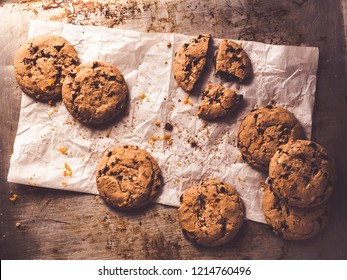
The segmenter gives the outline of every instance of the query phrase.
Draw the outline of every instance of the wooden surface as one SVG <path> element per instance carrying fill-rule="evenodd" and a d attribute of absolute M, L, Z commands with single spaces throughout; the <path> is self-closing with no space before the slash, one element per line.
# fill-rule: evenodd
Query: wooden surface
<path fill-rule="evenodd" d="M 61 5 L 54 8 L 54 1 L 0 1 L 0 167 L 0 259 L 7 259 L 347 259 L 347 147 L 347 113 L 346 50 L 347 0 L 280 0 L 180 1 L 136 1 L 100 6 L 104 12 L 91 11 L 95 16 L 86 17 L 79 5 L 74 7 L 82 19 L 78 19 Z M 15 51 L 27 37 L 28 23 L 31 18 L 60 20 L 65 22 L 100 25 L 153 32 L 176 32 L 189 34 L 210 33 L 216 37 L 242 39 L 277 44 L 316 46 L 320 48 L 319 68 L 313 126 L 313 139 L 326 147 L 336 160 L 339 178 L 331 202 L 331 216 L 327 229 L 311 240 L 300 242 L 285 241 L 273 234 L 268 226 L 246 220 L 241 232 L 235 240 L 221 248 L 210 249 L 194 246 L 183 237 L 177 219 L 176 208 L 154 205 L 130 214 L 121 213 L 106 206 L 98 196 L 51 190 L 7 183 L 10 155 L 12 150 L 18 122 L 21 94 L 14 79 L 12 61 Z M 14 192 L 19 196 L 15 203 L 9 200 Z"/>

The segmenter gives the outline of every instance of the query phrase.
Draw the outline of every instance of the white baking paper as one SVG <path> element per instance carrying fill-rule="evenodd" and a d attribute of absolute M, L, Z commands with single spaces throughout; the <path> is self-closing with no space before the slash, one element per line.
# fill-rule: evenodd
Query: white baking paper
<path fill-rule="evenodd" d="M 78 26 L 60 23 L 34 20 L 30 24 L 28 37 L 49 33 L 60 35 L 66 39 L 76 48 L 81 62 L 96 60 L 105 61 L 117 66 L 124 76 L 130 93 L 128 110 L 120 120 L 102 129 L 92 129 L 75 122 L 61 102 L 53 106 L 35 101 L 26 95 L 22 95 L 20 118 L 8 177 L 8 181 L 18 183 L 50 188 L 97 194 L 95 178 L 95 170 L 99 157 L 106 148 L 126 144 L 137 145 L 151 153 L 160 165 L 164 179 L 164 188 L 156 202 L 178 207 L 180 194 L 187 188 L 208 178 L 218 178 L 229 184 L 236 186 L 246 206 L 246 217 L 252 221 L 265 222 L 261 207 L 262 194 L 261 184 L 266 178 L 266 174 L 262 174 L 248 166 L 241 158 L 236 145 L 237 132 L 240 122 L 252 108 L 273 102 L 293 112 L 305 129 L 308 138 L 310 138 L 315 91 L 319 49 L 310 47 L 277 46 L 254 42 L 240 42 L 251 59 L 253 65 L 254 79 L 247 85 L 228 83 L 213 75 L 213 51 L 209 56 L 205 75 L 201 81 L 200 91 L 207 82 L 214 82 L 233 88 L 244 96 L 243 106 L 239 111 L 226 119 L 214 122 L 204 122 L 197 117 L 200 95 L 194 92 L 187 101 L 187 95 L 177 84 L 172 75 L 172 61 L 176 50 L 191 37 L 179 34 L 148 33 L 88 26 Z M 163 128 L 167 122 L 174 126 L 171 133 Z M 219 39 L 213 39 L 213 50 L 218 46 Z M 162 140 L 164 134 L 170 135 L 171 138 Z"/>

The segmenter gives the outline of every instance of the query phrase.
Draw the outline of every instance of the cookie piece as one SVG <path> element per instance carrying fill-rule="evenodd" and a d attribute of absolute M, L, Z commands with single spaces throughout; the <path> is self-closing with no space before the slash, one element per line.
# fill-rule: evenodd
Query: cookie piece
<path fill-rule="evenodd" d="M 252 74 L 251 62 L 247 54 L 240 45 L 233 41 L 229 40 L 223 40 L 219 45 L 216 60 L 215 70 L 216 74 L 220 74 L 225 77 L 235 79 L 240 82 L 243 82 L 250 78 Z"/>
<path fill-rule="evenodd" d="M 225 116 L 236 109 L 239 105 L 244 96 L 238 95 L 234 90 L 218 85 L 212 84 L 208 84 L 203 94 L 198 113 L 199 117 L 206 120 L 211 120 Z"/>
<path fill-rule="evenodd" d="M 14 63 L 15 77 L 23 92 L 35 99 L 41 101 L 47 101 L 61 99 L 61 94 L 63 81 L 67 74 L 73 70 L 77 66 L 79 61 L 76 51 L 72 45 L 62 37 L 54 35 L 42 35 L 30 39 L 19 48 L 14 58 Z"/>
<path fill-rule="evenodd" d="M 328 219 L 328 205 L 327 203 L 311 208 L 299 208 L 291 206 L 282 201 L 268 188 L 266 188 L 263 198 L 263 210 L 267 223 L 272 226 L 274 232 L 285 239 L 294 240 L 303 240 L 311 238 L 317 234 L 326 226 Z"/>
<path fill-rule="evenodd" d="M 162 187 L 161 173 L 160 169 L 155 159 L 146 151 L 136 146 L 129 145 L 125 145 L 115 148 L 106 150 L 102 156 L 97 167 L 96 176 L 97 188 L 101 197 L 109 204 L 114 207 L 120 209 L 132 209 L 142 207 L 151 201 L 158 193 Z"/>
<path fill-rule="evenodd" d="M 177 82 L 181 88 L 187 92 L 191 92 L 193 89 L 202 72 L 206 62 L 206 57 L 209 43 L 210 39 L 210 35 L 199 35 L 196 37 L 192 38 L 189 42 L 184 44 L 175 54 L 175 57 L 173 63 L 173 69 L 174 77 Z"/>
<path fill-rule="evenodd" d="M 244 160 L 254 167 L 263 170 L 267 169 L 271 159 L 275 153 L 277 148 L 291 140 L 304 139 L 304 133 L 300 124 L 293 114 L 285 109 L 277 106 L 268 105 L 268 106 L 260 108 L 249 113 L 242 121 L 238 131 L 238 147 Z"/>
<path fill-rule="evenodd" d="M 94 62 L 88 62 L 80 65 L 71 73 L 67 76 L 64 82 L 62 95 L 64 104 L 69 112 L 75 119 L 84 124 L 92 125 L 99 124 L 103 124 L 115 118 L 125 107 L 128 94 L 128 90 L 124 79 L 118 68 L 108 63 L 96 61 Z"/>
<path fill-rule="evenodd" d="M 277 195 L 285 200 L 289 205 L 297 207 L 313 207 L 326 201 L 330 196 L 333 190 L 333 186 L 335 182 L 335 172 L 333 162 L 324 148 L 318 144 L 308 140 L 298 140 L 283 145 L 277 150 L 270 163 L 269 170 L 269 183 L 272 189 Z"/>
<path fill-rule="evenodd" d="M 182 195 L 180 200 L 181 204 L 178 210 L 179 222 L 185 235 L 191 240 L 201 245 L 212 247 L 218 246 L 226 243 L 236 236 L 243 222 L 245 214 L 245 208 L 242 201 L 234 187 L 228 185 L 218 180 L 212 179 L 206 181 L 199 185 L 187 189 Z"/>

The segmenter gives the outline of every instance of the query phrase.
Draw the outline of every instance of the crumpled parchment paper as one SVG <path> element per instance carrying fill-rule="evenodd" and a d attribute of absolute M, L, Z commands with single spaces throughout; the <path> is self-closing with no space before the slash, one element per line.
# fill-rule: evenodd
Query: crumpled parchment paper
<path fill-rule="evenodd" d="M 208 178 L 218 178 L 236 187 L 246 206 L 246 217 L 252 221 L 265 222 L 261 207 L 262 194 L 261 185 L 268 175 L 253 169 L 242 160 L 236 145 L 237 131 L 241 121 L 252 108 L 273 102 L 293 112 L 305 129 L 307 137 L 310 139 L 318 62 L 318 49 L 309 47 L 277 46 L 254 42 L 240 42 L 252 61 L 254 77 L 248 85 L 227 82 L 213 75 L 213 55 L 220 39 L 213 39 L 213 46 L 208 58 L 206 71 L 197 90 L 189 96 L 179 87 L 173 77 L 171 65 L 176 50 L 191 37 L 179 34 L 149 33 L 89 26 L 78 26 L 60 23 L 32 20 L 30 24 L 28 37 L 49 33 L 59 35 L 66 39 L 76 48 L 81 62 L 96 60 L 105 61 L 117 66 L 124 76 L 130 93 L 128 108 L 119 120 L 101 129 L 88 128 L 74 121 L 61 102 L 53 106 L 35 101 L 23 93 L 18 129 L 8 176 L 9 182 L 96 194 L 95 170 L 99 157 L 106 148 L 126 144 L 134 144 L 149 151 L 158 162 L 162 170 L 165 184 L 162 192 L 156 202 L 178 207 L 180 194 L 187 188 Z M 228 118 L 213 122 L 206 122 L 199 119 L 197 113 L 202 90 L 208 82 L 215 82 L 234 89 L 244 96 L 243 107 Z M 166 122 L 174 126 L 172 131 L 165 130 Z"/>

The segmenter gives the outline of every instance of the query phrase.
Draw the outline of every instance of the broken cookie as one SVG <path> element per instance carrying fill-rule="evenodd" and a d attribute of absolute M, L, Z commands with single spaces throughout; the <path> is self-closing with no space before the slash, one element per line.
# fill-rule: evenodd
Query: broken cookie
<path fill-rule="evenodd" d="M 209 43 L 210 39 L 210 35 L 199 35 L 196 37 L 192 38 L 189 42 L 184 44 L 176 53 L 173 63 L 173 71 L 174 77 L 177 82 L 181 88 L 187 92 L 191 92 L 192 91 L 204 68 L 206 61 L 206 57 Z"/>
<path fill-rule="evenodd" d="M 245 208 L 243 203 L 235 188 L 218 180 L 212 179 L 206 181 L 199 185 L 191 187 L 184 192 L 181 197 L 181 204 L 178 210 L 179 222 L 185 235 L 191 240 L 197 244 L 212 247 L 218 246 L 227 243 L 236 236 L 243 222 L 245 214 Z"/>
<path fill-rule="evenodd" d="M 221 75 L 229 79 L 235 79 L 240 82 L 243 82 L 250 78 L 252 74 L 252 69 L 251 62 L 247 54 L 240 45 L 233 41 L 229 40 L 223 40 L 219 45 L 218 51 L 216 59 L 215 71 L 217 75 Z"/>
<path fill-rule="evenodd" d="M 102 198 L 110 205 L 119 209 L 132 209 L 142 207 L 151 201 L 157 195 L 160 190 L 162 185 L 161 172 L 156 160 L 146 151 L 136 146 L 127 145 L 116 148 L 106 150 L 102 156 L 97 167 L 96 176 L 97 188 Z"/>
<path fill-rule="evenodd" d="M 76 51 L 72 45 L 62 37 L 54 35 L 41 35 L 30 39 L 21 46 L 15 55 L 14 62 L 15 77 L 22 90 L 28 95 L 33 98 L 40 101 L 53 101 L 61 98 L 63 80 L 78 64 L 79 60 Z"/>
<path fill-rule="evenodd" d="M 213 120 L 227 115 L 238 107 L 243 97 L 242 95 L 238 95 L 234 90 L 218 85 L 212 84 L 208 84 L 203 94 L 198 113 L 199 117 L 206 120 Z"/>
<path fill-rule="evenodd" d="M 124 79 L 118 68 L 105 62 L 87 62 L 79 66 L 67 76 L 64 82 L 62 94 L 64 104 L 69 112 L 75 119 L 84 124 L 92 125 L 99 124 L 103 124 L 115 118 L 125 107 L 128 94 L 128 90 Z"/>

